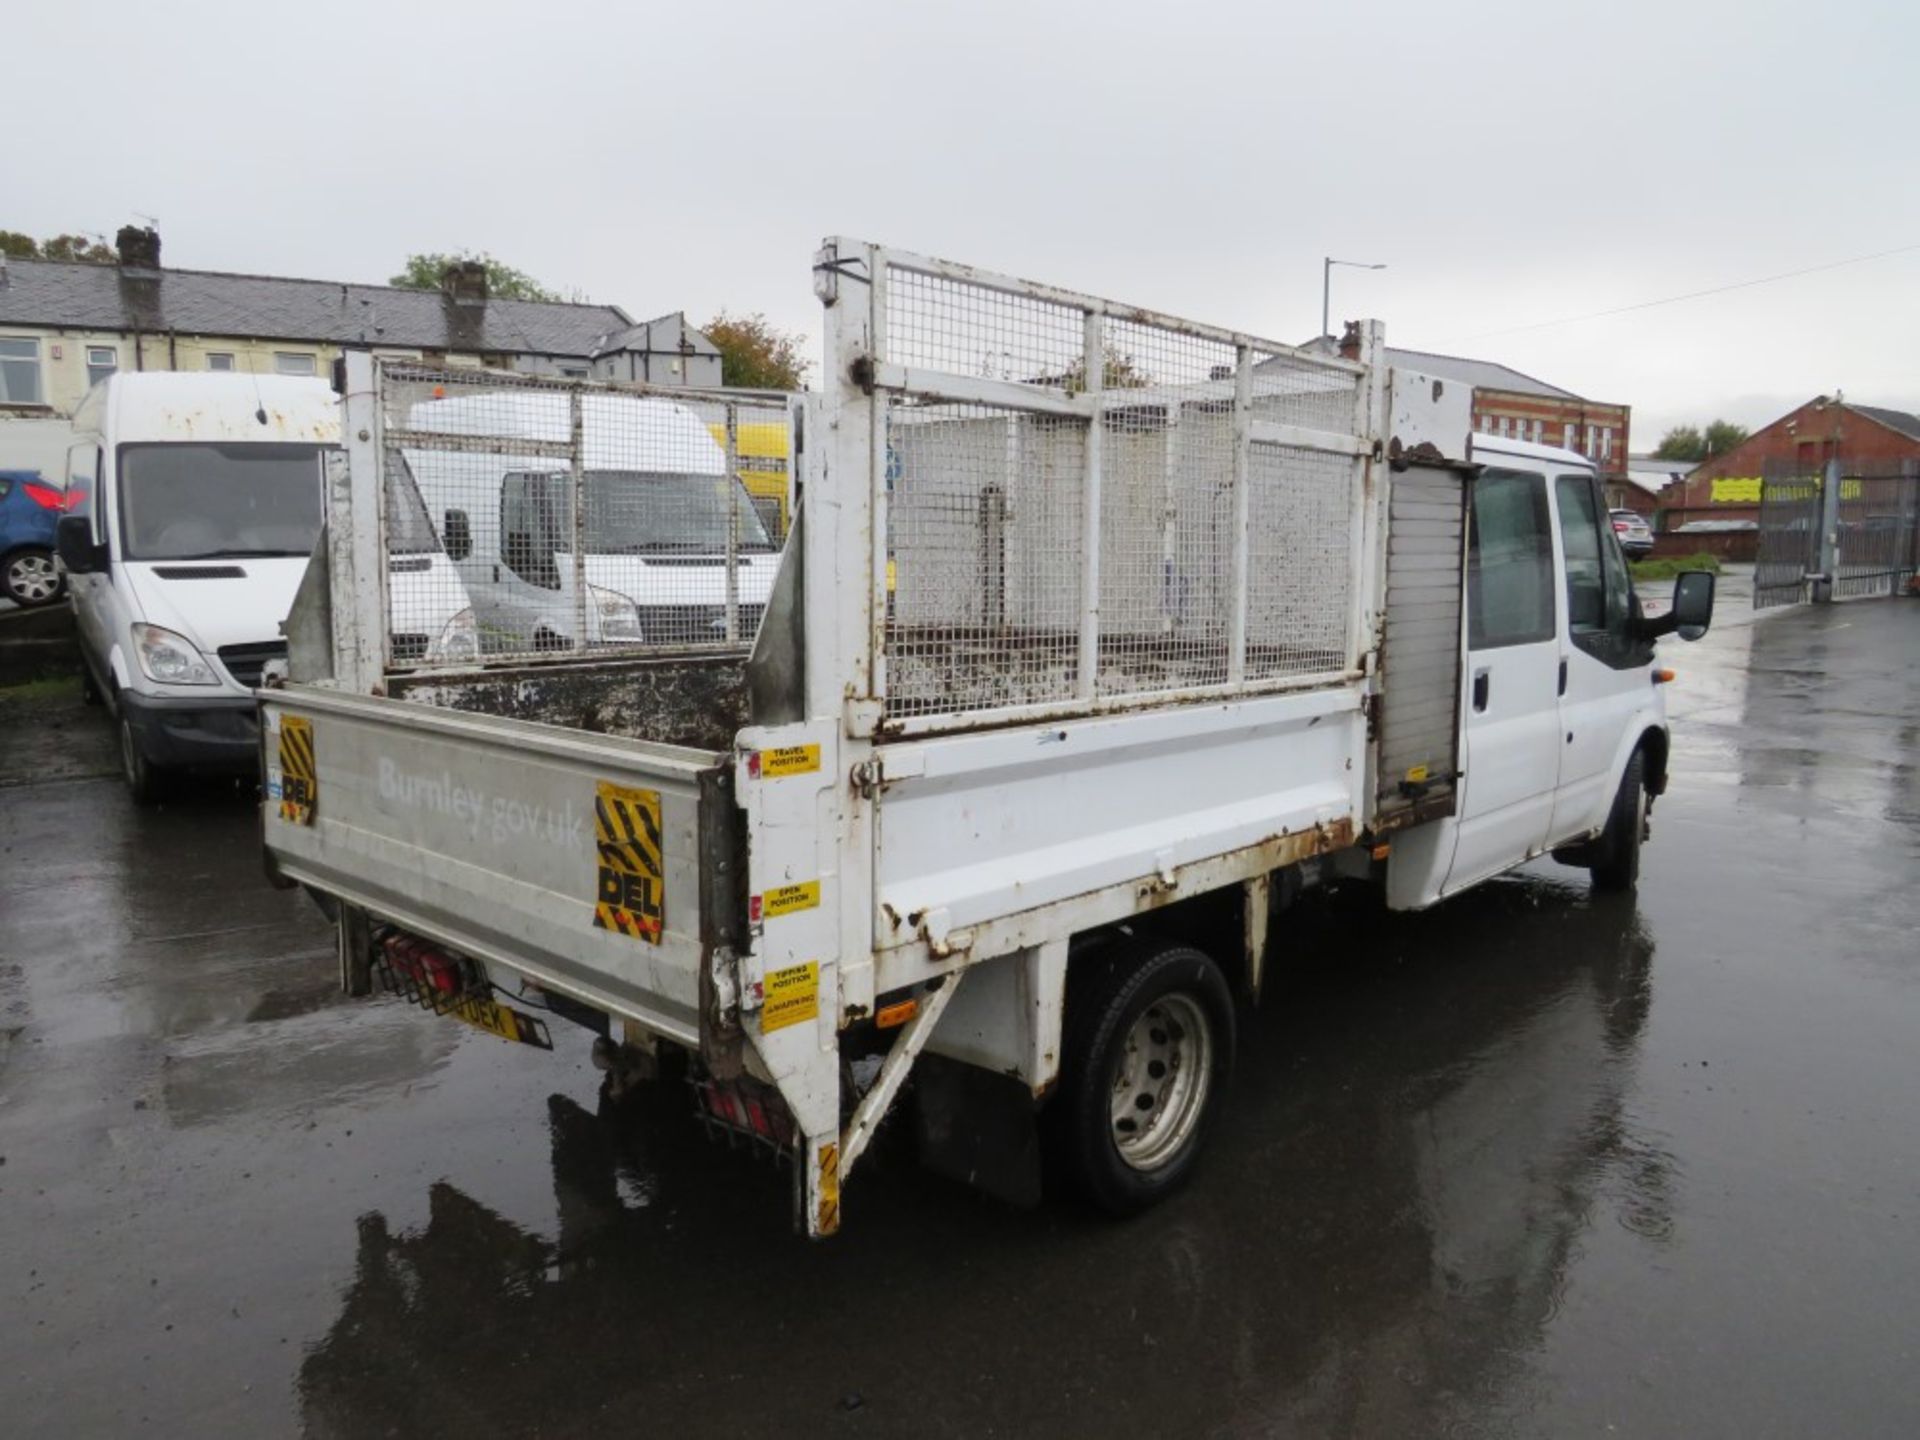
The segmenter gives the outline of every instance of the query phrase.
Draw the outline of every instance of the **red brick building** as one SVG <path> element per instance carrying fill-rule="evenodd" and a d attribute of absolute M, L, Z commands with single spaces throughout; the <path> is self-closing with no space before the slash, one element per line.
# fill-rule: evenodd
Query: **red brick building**
<path fill-rule="evenodd" d="M 1920 473 L 1920 416 L 1896 410 L 1851 404 L 1838 397 L 1819 396 L 1758 431 L 1734 449 L 1700 464 L 1663 503 L 1662 531 L 1677 531 L 1684 525 L 1701 522 L 1757 521 L 1762 480 L 1767 476 L 1819 475 L 1831 457 L 1870 473 Z"/>
<path fill-rule="evenodd" d="M 1476 432 L 1518 438 L 1577 451 L 1595 461 L 1607 488 L 1610 505 L 1629 504 L 1627 469 L 1631 410 L 1627 405 L 1589 399 L 1498 363 L 1389 347 L 1389 363 L 1473 386 L 1472 421 Z"/>

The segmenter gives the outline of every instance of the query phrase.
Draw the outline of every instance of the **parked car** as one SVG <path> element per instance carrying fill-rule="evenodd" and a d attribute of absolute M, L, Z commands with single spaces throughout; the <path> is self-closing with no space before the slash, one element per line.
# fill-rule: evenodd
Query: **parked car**
<path fill-rule="evenodd" d="M 64 508 L 64 496 L 58 488 L 44 482 L 36 470 L 0 470 L 0 593 L 22 607 L 44 606 L 58 601 L 65 594 L 65 578 L 53 559 L 57 522 Z"/>
<path fill-rule="evenodd" d="M 1610 514 L 1613 529 L 1625 554 L 1631 559 L 1641 559 L 1651 554 L 1654 548 L 1654 538 L 1652 530 L 1646 519 L 1630 509 L 1613 509 Z"/>

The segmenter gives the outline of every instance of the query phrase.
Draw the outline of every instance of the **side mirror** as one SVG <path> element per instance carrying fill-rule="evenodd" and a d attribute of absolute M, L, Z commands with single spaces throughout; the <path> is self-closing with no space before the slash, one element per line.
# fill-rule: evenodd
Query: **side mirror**
<path fill-rule="evenodd" d="M 106 544 L 96 544 L 93 539 L 90 517 L 82 515 L 64 515 L 57 521 L 55 541 L 57 554 L 67 571 L 74 574 L 103 573 L 108 567 L 108 550 Z"/>
<path fill-rule="evenodd" d="M 1710 571 L 1686 571 L 1676 578 L 1671 614 L 1674 629 L 1681 639 L 1691 641 L 1701 639 L 1707 632 L 1712 619 L 1717 577 Z"/>
<path fill-rule="evenodd" d="M 456 562 L 467 560 L 472 552 L 472 538 L 469 517 L 465 511 L 458 509 L 449 509 L 444 512 L 443 523 L 443 542 L 445 550 L 450 559 Z"/>

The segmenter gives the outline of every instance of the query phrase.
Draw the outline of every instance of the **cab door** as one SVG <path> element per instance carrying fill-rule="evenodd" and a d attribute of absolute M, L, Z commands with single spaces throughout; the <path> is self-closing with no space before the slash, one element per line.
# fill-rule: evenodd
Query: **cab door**
<path fill-rule="evenodd" d="M 1558 674 L 1560 655 L 1555 552 L 1547 474 L 1523 469 L 1487 468 L 1473 484 L 1468 555 L 1468 648 L 1465 677 L 1464 778 L 1454 855 L 1442 894 L 1456 891 L 1526 860 L 1546 849 L 1560 762 Z"/>
<path fill-rule="evenodd" d="M 103 679 L 109 679 L 108 658 L 111 643 L 106 612 L 113 580 L 109 574 L 68 574 L 68 586 L 81 642 Z M 64 489 L 66 514 L 85 517 L 90 521 L 91 537 L 96 544 L 105 539 L 104 515 L 98 496 L 101 480 L 101 447 L 91 440 L 74 442 L 68 449 Z"/>
<path fill-rule="evenodd" d="M 1560 710 L 1561 751 L 1550 838 L 1556 845 L 1583 838 L 1604 825 L 1614 794 L 1625 732 L 1647 705 L 1652 648 L 1634 635 L 1634 604 L 1630 575 L 1594 474 L 1582 472 L 1554 476 L 1554 497 L 1565 590 L 1560 639 Z"/>

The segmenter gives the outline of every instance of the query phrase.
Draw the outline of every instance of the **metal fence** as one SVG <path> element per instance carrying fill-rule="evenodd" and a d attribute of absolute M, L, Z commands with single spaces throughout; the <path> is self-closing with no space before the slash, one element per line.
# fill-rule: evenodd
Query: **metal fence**
<path fill-rule="evenodd" d="M 376 370 L 378 445 L 385 497 L 389 668 L 416 668 L 581 653 L 636 653 L 750 645 L 772 586 L 788 518 L 792 423 L 787 396 L 610 385 L 500 373 L 382 364 Z"/>
<path fill-rule="evenodd" d="M 1344 674 L 1356 649 L 1368 394 L 1365 366 L 900 252 L 865 246 L 832 262 L 871 280 L 871 356 L 830 356 L 829 373 L 868 360 L 885 455 L 886 612 L 882 668 L 887 716 L 925 728 L 981 711 L 1088 708 L 1130 697 L 1296 683 Z"/>
<path fill-rule="evenodd" d="M 1824 597 L 1840 599 L 1899 593 L 1907 587 L 1920 563 L 1920 475 L 1899 472 L 1899 467 L 1872 468 L 1856 464 L 1839 466 L 1837 497 L 1828 504 L 1826 474 L 1782 473 L 1769 475 L 1763 481 L 1755 578 L 1755 607 L 1762 608 Z M 1830 551 L 1822 545 L 1829 522 L 1833 530 Z"/>

